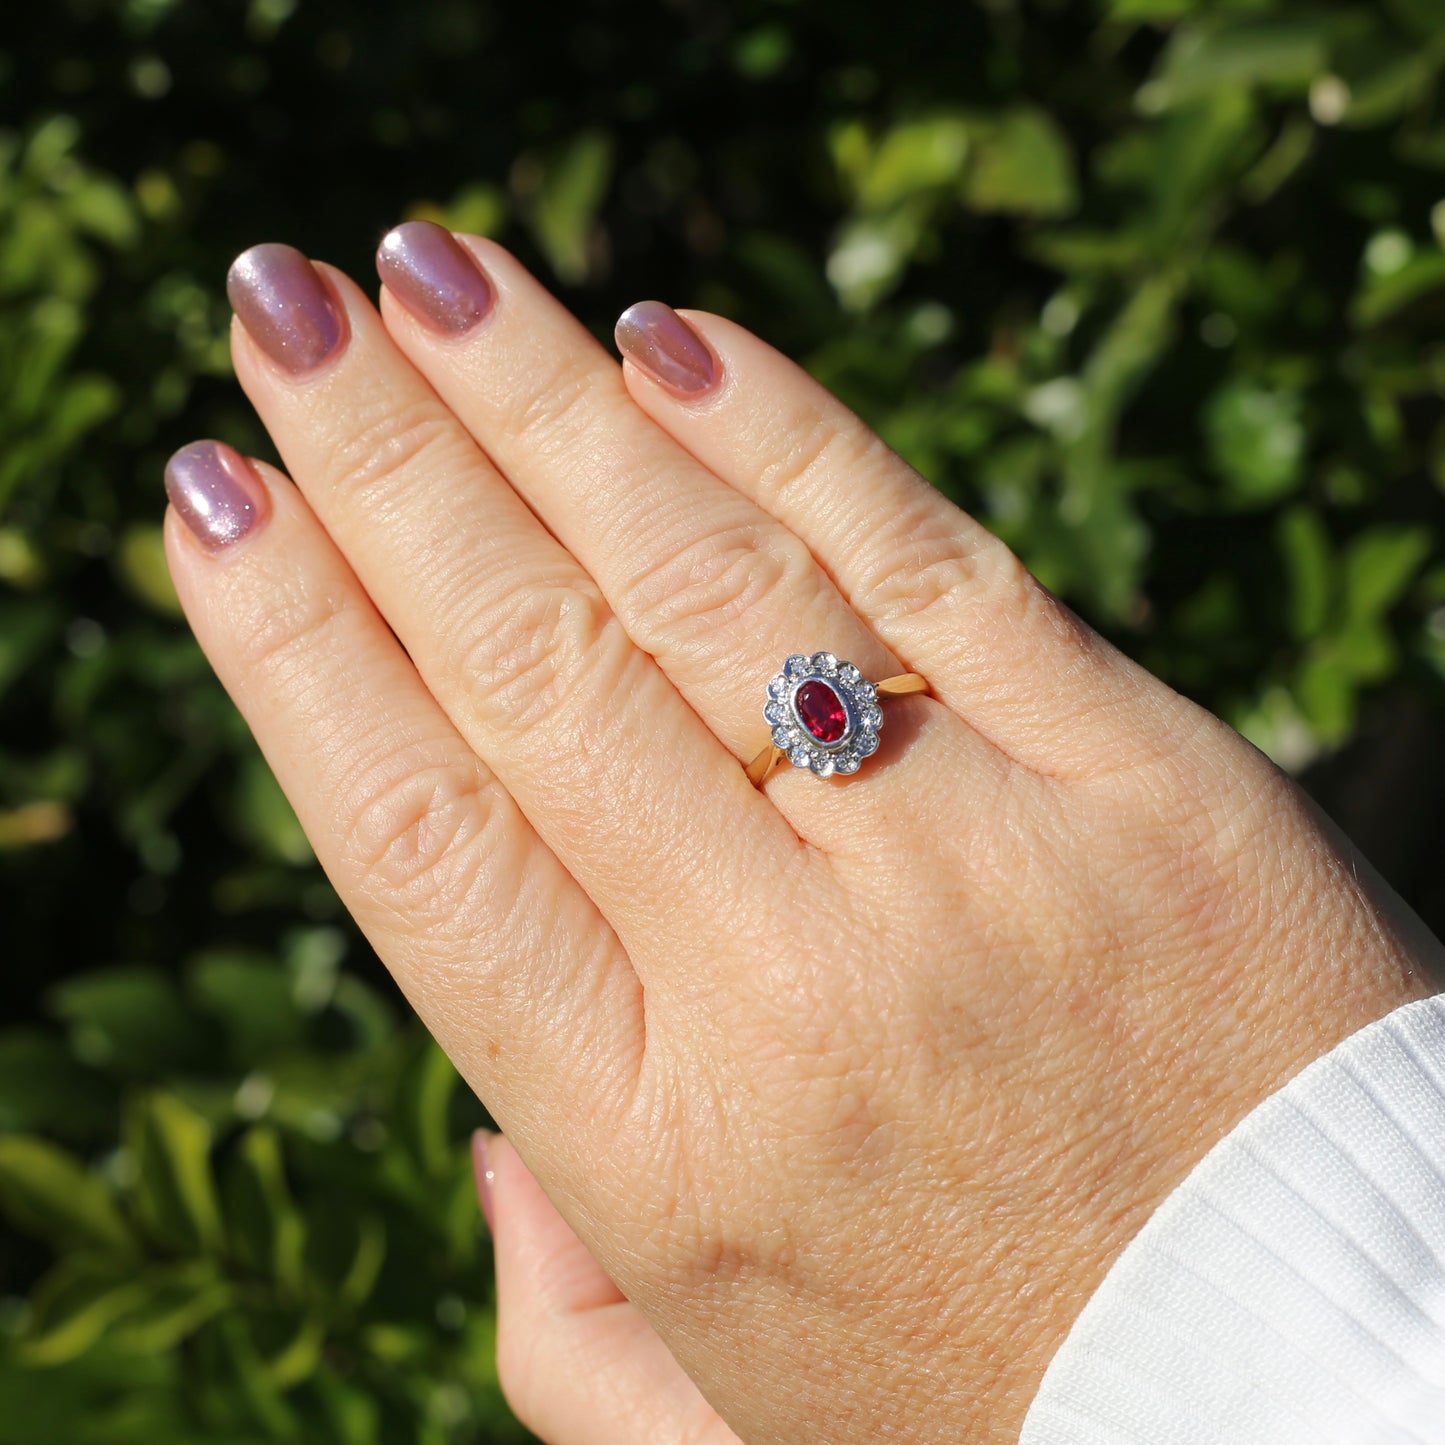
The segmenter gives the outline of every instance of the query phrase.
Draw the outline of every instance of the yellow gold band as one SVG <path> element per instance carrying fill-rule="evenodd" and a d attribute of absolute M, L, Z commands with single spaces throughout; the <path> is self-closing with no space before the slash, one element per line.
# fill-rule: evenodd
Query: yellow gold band
<path fill-rule="evenodd" d="M 746 777 L 756 786 L 762 786 L 788 758 L 787 752 L 770 742 L 754 758 L 745 768 Z M 925 678 L 918 674 L 906 673 L 883 680 L 874 685 L 875 696 L 880 700 L 927 692 L 928 685 Z"/>

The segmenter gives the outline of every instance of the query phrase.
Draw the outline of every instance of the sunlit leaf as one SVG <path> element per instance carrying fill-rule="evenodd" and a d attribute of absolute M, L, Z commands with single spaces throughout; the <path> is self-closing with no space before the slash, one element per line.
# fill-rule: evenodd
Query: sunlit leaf
<path fill-rule="evenodd" d="M 138 1214 L 154 1239 L 202 1254 L 218 1252 L 223 1242 L 223 1223 L 210 1158 L 212 1131 L 206 1120 L 172 1094 L 156 1091 L 136 1098 L 127 1111 L 125 1137 L 135 1175 L 134 1195 Z"/>
<path fill-rule="evenodd" d="M 0 1208 L 15 1228 L 50 1243 L 55 1249 L 90 1248 L 126 1256 L 134 1249 L 134 1236 L 119 1207 L 113 1188 L 78 1158 L 46 1140 L 31 1136 L 12 1134 L 0 1136 Z"/>
<path fill-rule="evenodd" d="M 1037 217 L 1061 217 L 1070 214 L 1077 205 L 1077 185 L 1073 159 L 1067 140 L 1055 122 L 1040 110 L 1016 109 L 973 129 L 974 150 L 965 176 L 962 193 L 966 205 L 977 211 L 997 211 Z"/>

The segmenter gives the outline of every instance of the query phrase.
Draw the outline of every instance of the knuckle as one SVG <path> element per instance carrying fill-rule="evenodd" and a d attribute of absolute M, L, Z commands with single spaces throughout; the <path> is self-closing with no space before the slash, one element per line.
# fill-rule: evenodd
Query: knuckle
<path fill-rule="evenodd" d="M 669 553 L 630 582 L 624 605 L 630 620 L 646 635 L 666 634 L 671 641 L 706 640 L 715 648 L 718 627 L 732 624 L 781 597 L 804 595 L 806 582 L 815 565 L 803 542 L 778 528 L 745 524 L 692 541 Z"/>
<path fill-rule="evenodd" d="M 806 505 L 815 483 L 822 479 L 842 477 L 859 470 L 884 465 L 885 459 L 894 460 L 892 451 L 874 433 L 841 430 L 822 419 L 799 431 L 788 450 L 760 473 L 757 488 L 758 499 L 770 509 L 788 504 Z"/>
<path fill-rule="evenodd" d="M 292 676 L 313 677 L 316 671 L 316 658 L 327 651 L 327 635 L 335 630 L 347 611 L 347 601 L 339 590 L 317 588 L 308 577 L 297 574 L 275 577 L 251 614 L 240 621 L 233 635 L 234 654 L 245 671 L 284 686 Z"/>
<path fill-rule="evenodd" d="M 529 391 L 507 408 L 503 423 L 510 434 L 523 438 L 530 449 L 558 446 L 559 439 L 575 432 L 578 413 L 593 400 L 600 381 L 598 369 L 590 356 L 580 349 L 569 348 L 554 360 L 544 374 L 544 383 Z"/>
<path fill-rule="evenodd" d="M 469 629 L 458 668 L 478 709 L 489 717 L 504 719 L 509 730 L 524 731 L 562 708 L 573 691 L 605 660 L 615 661 L 626 648 L 626 636 L 594 585 L 555 584 L 523 586 L 487 610 Z"/>
<path fill-rule="evenodd" d="M 491 841 L 500 789 L 475 759 L 402 756 L 373 769 L 350 789 L 345 806 L 348 821 L 342 851 L 364 894 L 426 929 L 457 926 L 465 904 L 489 871 L 488 862 L 497 852 Z"/>
<path fill-rule="evenodd" d="M 341 437 L 332 455 L 332 485 L 341 492 L 364 495 L 384 491 L 389 479 L 406 476 L 424 470 L 451 469 L 464 458 L 469 444 L 453 421 L 443 414 L 432 398 L 420 398 L 384 409 L 375 419 Z"/>
<path fill-rule="evenodd" d="M 862 605 L 882 623 L 916 623 L 943 615 L 946 621 L 962 609 L 966 610 L 974 631 L 980 618 L 1021 618 L 1037 608 L 1048 597 L 1014 553 L 1001 541 L 987 534 L 972 543 L 934 509 L 921 503 L 897 518 L 878 541 L 877 560 Z"/>

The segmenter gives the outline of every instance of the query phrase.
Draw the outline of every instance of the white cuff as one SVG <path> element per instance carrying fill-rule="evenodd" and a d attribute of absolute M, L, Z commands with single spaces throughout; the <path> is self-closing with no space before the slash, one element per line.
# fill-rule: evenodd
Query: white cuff
<path fill-rule="evenodd" d="M 1179 1185 L 1115 1262 L 1058 1351 L 1025 1420 L 1022 1445 L 1445 1445 L 1445 1001 L 1445 995 L 1405 1006 L 1344 1041 L 1250 1113 Z"/>

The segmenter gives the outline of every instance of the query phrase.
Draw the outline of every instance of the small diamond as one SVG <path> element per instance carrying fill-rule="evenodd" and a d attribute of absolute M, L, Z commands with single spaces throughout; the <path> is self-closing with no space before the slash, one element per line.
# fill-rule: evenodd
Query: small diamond
<path fill-rule="evenodd" d="M 775 726 L 772 731 L 771 737 L 774 745 L 786 751 L 797 741 L 797 735 L 791 730 L 784 726 Z"/>
<path fill-rule="evenodd" d="M 857 771 L 860 766 L 861 758 L 850 753 L 835 758 L 835 771 L 840 774 L 851 774 Z"/>
<path fill-rule="evenodd" d="M 789 687 L 788 677 L 780 673 L 768 683 L 768 693 L 772 698 L 781 699 L 786 693 Z"/>
<path fill-rule="evenodd" d="M 829 674 L 837 670 L 838 663 L 836 656 L 828 652 L 820 652 L 814 654 L 811 659 L 812 670 Z"/>
<path fill-rule="evenodd" d="M 811 759 L 810 766 L 815 775 L 821 778 L 825 778 L 832 775 L 835 770 L 835 762 L 832 756 L 825 754 L 817 754 Z"/>
<path fill-rule="evenodd" d="M 792 655 L 787 660 L 784 671 L 786 677 L 793 680 L 805 675 L 811 670 L 811 663 L 807 657 L 800 655 Z"/>
<path fill-rule="evenodd" d="M 861 735 L 857 741 L 857 745 L 860 756 L 866 757 L 875 752 L 880 744 L 876 733 L 869 732 Z"/>
<path fill-rule="evenodd" d="M 805 744 L 800 741 L 795 741 L 787 750 L 789 761 L 796 767 L 808 767 L 813 756 L 812 750 Z"/>
<path fill-rule="evenodd" d="M 860 719 L 864 726 L 875 730 L 883 725 L 883 714 L 880 708 L 875 704 L 865 704 L 860 711 Z"/>
<path fill-rule="evenodd" d="M 861 681 L 861 671 L 853 663 L 842 663 L 838 669 L 838 677 L 847 684 L 855 684 Z"/>
<path fill-rule="evenodd" d="M 772 724 L 784 724 L 787 720 L 787 708 L 781 701 L 775 699 L 766 704 L 763 711 L 765 719 Z"/>

